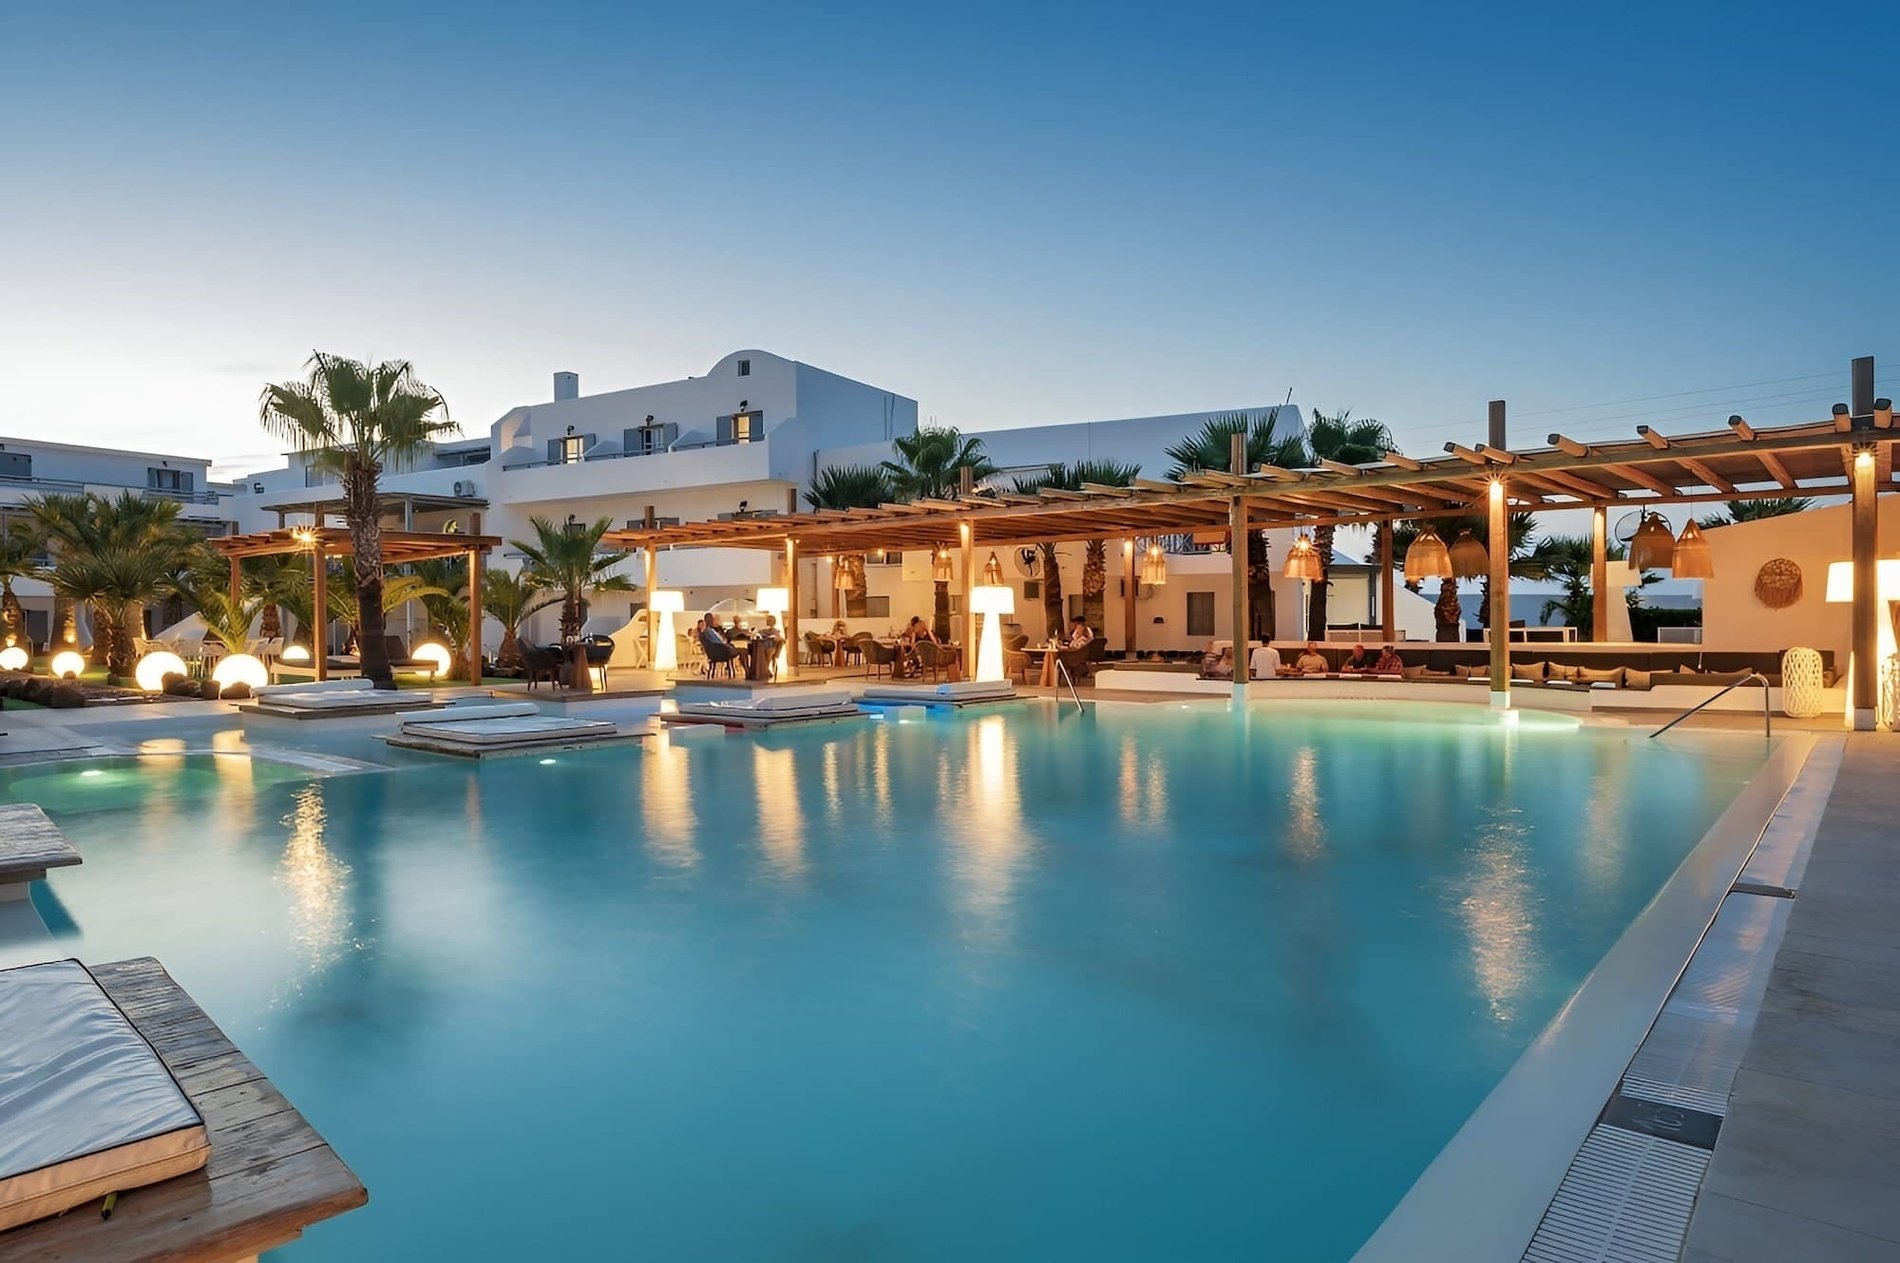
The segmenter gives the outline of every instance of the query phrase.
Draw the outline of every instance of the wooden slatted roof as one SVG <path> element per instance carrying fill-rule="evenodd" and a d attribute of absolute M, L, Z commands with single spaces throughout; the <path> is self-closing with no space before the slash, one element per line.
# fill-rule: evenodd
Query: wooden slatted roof
<path fill-rule="evenodd" d="M 1634 440 L 1595 444 L 1552 433 L 1545 447 L 1517 451 L 1447 443 L 1445 455 L 1421 459 L 1392 452 L 1382 461 L 1356 467 L 1330 462 L 1306 471 L 1265 466 L 1244 476 L 1209 470 L 1166 482 L 1141 477 L 1128 488 L 1090 486 L 1078 491 L 1047 489 L 1034 496 L 984 489 L 950 500 L 733 518 L 610 532 L 604 541 L 615 548 L 702 546 L 778 548 L 789 538 L 809 552 L 925 548 L 957 541 L 960 524 L 969 523 L 976 545 L 996 545 L 1227 529 L 1232 499 L 1246 499 L 1252 521 L 1261 527 L 1362 523 L 1479 511 L 1490 479 L 1502 477 L 1515 508 L 1548 511 L 1622 504 L 1633 506 L 1772 496 L 1847 494 L 1848 464 L 1856 447 L 1872 445 L 1879 459 L 1879 490 L 1895 490 L 1890 445 L 1900 437 L 1888 413 L 1840 424 L 1839 419 L 1759 430 L 1736 416 L 1721 430 L 1670 437 L 1643 425 Z"/>
<path fill-rule="evenodd" d="M 320 547 L 326 556 L 352 556 L 354 550 L 349 530 L 335 527 L 302 527 L 215 538 L 208 541 L 222 556 L 239 558 L 304 553 Z M 497 536 L 412 532 L 383 530 L 381 538 L 384 563 L 394 565 L 464 554 L 474 550 L 496 550 L 505 542 Z"/>

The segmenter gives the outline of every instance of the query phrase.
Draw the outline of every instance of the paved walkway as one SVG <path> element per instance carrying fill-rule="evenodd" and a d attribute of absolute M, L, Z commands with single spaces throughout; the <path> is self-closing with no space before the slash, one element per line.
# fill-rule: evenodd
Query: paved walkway
<path fill-rule="evenodd" d="M 1699 1195 L 1683 1258 L 1686 1263 L 1811 1263 L 1900 1261 L 1900 802 L 1900 736 L 1851 736 L 1771 976 L 1758 1023 L 1732 1090 L 1728 1113 Z"/>

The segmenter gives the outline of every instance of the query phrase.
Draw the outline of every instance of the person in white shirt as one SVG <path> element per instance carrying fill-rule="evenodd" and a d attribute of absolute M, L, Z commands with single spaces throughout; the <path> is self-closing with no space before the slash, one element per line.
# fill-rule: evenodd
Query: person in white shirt
<path fill-rule="evenodd" d="M 1272 645 L 1261 645 L 1253 650 L 1250 656 L 1250 677 L 1256 679 L 1264 679 L 1276 677 L 1284 671 L 1284 664 L 1279 652 Z"/>
<path fill-rule="evenodd" d="M 1067 647 L 1071 649 L 1085 649 L 1095 640 L 1095 634 L 1081 617 L 1076 617 L 1071 620 L 1070 631 L 1067 642 Z"/>

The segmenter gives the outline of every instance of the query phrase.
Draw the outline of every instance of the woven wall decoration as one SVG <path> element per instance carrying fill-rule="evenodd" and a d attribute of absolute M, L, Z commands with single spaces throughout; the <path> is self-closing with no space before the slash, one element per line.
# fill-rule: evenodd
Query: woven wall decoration
<path fill-rule="evenodd" d="M 1799 565 L 1791 559 L 1779 556 L 1762 564 L 1755 581 L 1754 592 L 1759 602 L 1772 609 L 1787 608 L 1799 600 L 1803 590 L 1803 576 Z"/>

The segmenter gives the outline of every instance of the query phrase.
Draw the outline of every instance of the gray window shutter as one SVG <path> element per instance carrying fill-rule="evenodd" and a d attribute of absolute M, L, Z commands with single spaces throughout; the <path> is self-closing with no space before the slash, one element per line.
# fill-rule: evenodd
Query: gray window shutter
<path fill-rule="evenodd" d="M 583 436 L 581 446 L 583 459 L 587 452 L 592 450 L 596 446 L 597 440 L 597 435 L 589 433 Z"/>
<path fill-rule="evenodd" d="M 722 415 L 717 419 L 716 428 L 716 442 L 723 444 L 734 442 L 734 417 L 730 415 Z"/>
<path fill-rule="evenodd" d="M 183 471 L 180 476 L 180 484 L 183 491 L 189 493 L 195 491 L 195 473 L 190 471 Z"/>
<path fill-rule="evenodd" d="M 629 454 L 644 454 L 649 450 L 645 437 L 646 431 L 641 428 L 628 428 L 623 431 L 622 451 Z"/>
<path fill-rule="evenodd" d="M 549 464 L 560 463 L 562 459 L 561 440 L 557 439 L 548 439 L 547 444 L 547 460 Z"/>

